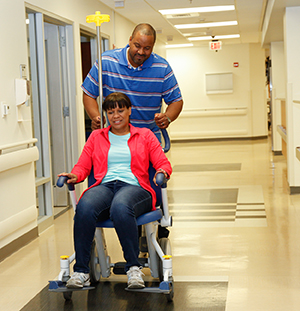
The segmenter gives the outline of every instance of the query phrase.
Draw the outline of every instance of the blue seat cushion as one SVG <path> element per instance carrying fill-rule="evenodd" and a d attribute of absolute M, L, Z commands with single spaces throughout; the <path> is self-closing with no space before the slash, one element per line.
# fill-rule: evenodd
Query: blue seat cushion
<path fill-rule="evenodd" d="M 160 220 L 162 217 L 162 211 L 161 209 L 157 209 L 157 210 L 146 213 L 142 215 L 137 218 L 137 225 L 142 225 L 156 221 Z M 98 222 L 96 225 L 96 227 L 103 228 L 115 228 L 111 219 L 106 219 L 108 220 Z"/>

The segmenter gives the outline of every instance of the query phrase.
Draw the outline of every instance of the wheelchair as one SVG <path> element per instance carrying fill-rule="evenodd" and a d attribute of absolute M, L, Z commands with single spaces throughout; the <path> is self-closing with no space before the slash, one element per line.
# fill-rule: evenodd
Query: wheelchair
<path fill-rule="evenodd" d="M 160 280 L 159 287 L 147 287 L 140 289 L 125 289 L 129 291 L 156 293 L 160 293 L 164 294 L 169 302 L 173 300 L 174 294 L 174 284 L 172 268 L 172 255 L 170 242 L 167 237 L 158 238 L 158 227 L 168 227 L 172 226 L 172 218 L 169 214 L 167 192 L 167 181 L 163 173 L 158 173 L 156 180 L 159 187 L 155 186 L 150 176 L 151 183 L 157 195 L 156 210 L 143 214 L 137 218 L 137 225 L 142 227 L 140 241 L 140 251 L 148 255 L 138 260 L 143 268 L 150 268 L 151 276 Z M 125 262 L 112 263 L 109 255 L 104 233 L 104 228 L 114 228 L 113 223 L 109 218 L 108 220 L 97 222 L 94 240 L 91 247 L 90 270 L 90 278 L 92 285 L 100 281 L 100 277 L 107 278 L 111 275 L 111 270 L 115 274 L 125 274 Z M 70 300 L 74 291 L 78 291 L 94 289 L 95 287 L 89 286 L 78 289 L 71 289 L 66 287 L 66 283 L 70 277 L 70 265 L 75 259 L 75 253 L 71 256 L 61 256 L 60 261 L 60 272 L 56 281 L 49 281 L 49 291 L 56 292 L 61 292 L 66 300 Z M 62 187 L 65 183 L 69 190 L 71 201 L 75 211 L 77 202 L 74 184 L 68 184 L 66 176 L 60 176 L 57 182 L 57 186 Z M 166 152 L 170 149 L 170 141 L 166 130 L 161 130 L 165 143 L 163 150 Z"/>

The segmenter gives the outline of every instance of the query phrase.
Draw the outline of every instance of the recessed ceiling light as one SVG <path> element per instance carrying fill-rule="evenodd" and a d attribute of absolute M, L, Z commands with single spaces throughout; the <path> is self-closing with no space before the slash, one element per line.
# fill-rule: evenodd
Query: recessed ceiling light
<path fill-rule="evenodd" d="M 214 27 L 229 26 L 236 25 L 239 23 L 236 21 L 226 21 L 224 22 L 218 22 L 204 23 L 186 24 L 175 25 L 176 28 L 178 29 L 182 29 L 199 28 L 207 28 Z"/>
<path fill-rule="evenodd" d="M 211 37 L 213 36 L 206 36 L 196 37 L 192 37 L 188 38 L 188 40 L 193 41 L 210 40 L 228 39 L 234 38 L 238 38 L 241 36 L 238 34 L 234 34 L 230 35 L 224 35 L 214 36 L 214 38 Z"/>
<path fill-rule="evenodd" d="M 201 7 L 187 8 L 173 9 L 159 10 L 159 11 L 162 15 L 177 14 L 196 13 L 215 12 L 224 11 L 228 11 L 235 10 L 235 6 L 233 5 L 226 5 L 222 6 L 215 6 Z"/>
<path fill-rule="evenodd" d="M 188 43 L 186 44 L 179 44 L 167 45 L 164 47 L 169 48 L 175 48 L 186 47 L 190 47 L 194 45 L 192 43 Z"/>

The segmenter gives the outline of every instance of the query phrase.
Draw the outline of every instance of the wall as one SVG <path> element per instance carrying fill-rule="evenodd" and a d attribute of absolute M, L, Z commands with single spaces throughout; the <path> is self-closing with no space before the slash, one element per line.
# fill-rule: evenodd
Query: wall
<path fill-rule="evenodd" d="M 14 79 L 20 77 L 20 64 L 24 64 L 28 67 L 27 37 L 25 20 L 26 16 L 26 7 L 59 20 L 63 20 L 73 25 L 74 35 L 75 69 L 76 77 L 76 97 L 77 125 L 79 140 L 77 154 L 81 151 L 85 140 L 84 129 L 84 112 L 82 102 L 82 92 L 80 86 L 82 82 L 81 71 L 80 28 L 88 29 L 95 34 L 95 24 L 86 24 L 86 16 L 99 10 L 103 13 L 111 15 L 111 22 L 103 24 L 101 28 L 102 33 L 115 41 L 110 43 L 120 47 L 127 43 L 134 24 L 118 15 L 113 15 L 111 10 L 96 0 L 67 0 L 63 1 L 55 0 L 32 0 L 25 2 L 21 0 L 12 1 L 2 0 L 0 15 L 0 38 L 1 42 L 0 49 L 0 102 L 4 101 L 10 108 L 10 113 L 4 118 L 0 117 L 0 160 L 0 261 L 8 250 L 13 249 L 12 245 L 19 240 L 18 248 L 38 235 L 35 180 L 35 168 L 34 163 L 38 158 L 38 152 L 34 144 L 32 129 L 31 107 L 22 106 L 22 113 L 25 121 L 17 123 L 14 88 Z M 16 148 L 5 148 L 9 145 L 13 145 L 20 143 Z"/>
<path fill-rule="evenodd" d="M 25 20 L 26 16 L 26 9 L 42 13 L 56 20 L 61 20 L 73 26 L 76 82 L 76 100 L 75 104 L 77 113 L 78 149 L 75 153 L 79 154 L 85 142 L 84 113 L 82 102 L 82 91 L 80 87 L 82 82 L 81 63 L 80 28 L 95 34 L 96 30 L 95 24 L 86 24 L 86 16 L 98 11 L 104 14 L 110 14 L 111 22 L 102 24 L 101 33 L 110 39 L 110 48 L 126 46 L 135 24 L 116 13 L 97 0 L 67 0 L 63 1 L 57 0 L 31 0 L 24 2 L 24 0 L 17 0 L 12 2 L 8 0 L 1 0 L 2 8 L 0 12 L 0 39 L 2 43 L 0 47 L 0 95 L 0 102 L 4 102 L 10 106 L 10 112 L 8 116 L 0 119 L 0 152 L 3 147 L 18 143 L 22 144 L 16 148 L 5 149 L 0 156 L 0 250 L 0 261 L 5 247 L 11 249 L 11 244 L 21 239 L 25 243 L 38 235 L 37 224 L 37 218 L 38 214 L 36 206 L 35 173 L 34 161 L 38 159 L 38 152 L 33 143 L 32 122 L 31 118 L 32 112 L 30 106 L 22 106 L 22 112 L 25 122 L 17 122 L 14 88 L 14 79 L 20 77 L 20 64 L 24 64 L 28 67 L 27 37 Z M 165 57 L 165 51 L 163 42 L 157 42 L 155 51 Z M 84 186 L 79 186 L 79 193 Z M 17 190 L 18 196 L 14 195 Z M 28 141 L 32 142 L 27 146 Z"/>
<path fill-rule="evenodd" d="M 284 49 L 286 73 L 286 112 L 287 134 L 287 163 L 288 181 L 291 193 L 300 193 L 300 163 L 296 157 L 296 147 L 300 147 L 300 138 L 299 134 L 300 130 L 300 124 L 299 120 L 300 114 L 299 106 L 300 100 L 300 81 L 299 77 L 300 63 L 299 53 L 300 49 L 299 34 L 300 20 L 299 22 L 300 7 L 290 7 L 286 9 L 284 20 Z"/>
<path fill-rule="evenodd" d="M 260 44 L 249 44 L 250 70 L 250 92 L 251 114 L 251 135 L 249 136 L 255 137 L 264 136 L 268 135 L 267 120 L 267 107 L 265 87 L 266 86 L 265 67 L 265 51 L 261 48 Z"/>
<path fill-rule="evenodd" d="M 76 95 L 77 128 L 79 140 L 77 154 L 81 151 L 85 140 L 84 129 L 84 111 L 82 103 L 81 76 L 80 29 L 83 28 L 95 34 L 95 24 L 86 24 L 86 16 L 99 10 L 103 13 L 111 15 L 111 22 L 102 24 L 101 30 L 110 40 L 111 46 L 122 47 L 127 43 L 132 30 L 135 25 L 128 20 L 115 13 L 97 0 L 51 0 L 31 0 L 24 2 L 24 0 L 1 0 L 2 8 L 0 12 L 0 56 L 0 102 L 5 101 L 10 107 L 10 114 L 4 118 L 0 117 L 0 150 L 10 144 L 21 143 L 17 148 L 6 149 L 0 156 L 0 171 L 0 244 L 0 252 L 7 246 L 30 233 L 30 239 L 37 236 L 37 219 L 35 184 L 35 168 L 34 163 L 38 158 L 38 153 L 33 141 L 31 114 L 31 107 L 21 106 L 24 122 L 17 122 L 14 89 L 14 79 L 20 77 L 20 64 L 28 65 L 28 57 L 26 31 L 26 7 L 59 20 L 63 19 L 73 26 L 75 63 Z M 154 51 L 163 56 L 168 57 L 182 89 L 185 103 L 185 110 L 179 120 L 171 126 L 171 138 L 182 137 L 190 138 L 189 131 L 193 132 L 195 137 L 247 137 L 253 135 L 265 135 L 265 124 L 261 124 L 263 117 L 259 119 L 259 123 L 254 123 L 254 111 L 255 115 L 264 114 L 264 103 L 259 93 L 253 92 L 252 87 L 260 89 L 261 74 L 258 69 L 262 61 L 262 54 L 257 47 L 245 44 L 236 46 L 224 45 L 223 50 L 217 53 L 211 52 L 206 48 L 179 49 L 166 51 L 162 42 L 157 43 Z M 230 71 L 234 72 L 234 94 L 208 96 L 205 94 L 204 73 L 209 72 L 223 72 Z M 235 61 L 241 65 L 237 68 L 232 68 Z M 196 110 L 196 117 L 189 117 L 189 113 L 193 114 Z M 209 113 L 202 109 L 210 109 Z M 256 81 L 251 81 L 255 75 Z M 24 152 L 27 156 L 24 162 Z"/>
<path fill-rule="evenodd" d="M 272 42 L 270 50 L 271 54 L 271 71 L 272 93 L 271 103 L 272 111 L 272 135 L 273 149 L 274 153 L 282 151 L 282 139 L 277 130 L 277 126 L 281 124 L 281 99 L 285 100 L 286 96 L 286 74 L 284 54 L 284 46 L 283 42 Z"/>
<path fill-rule="evenodd" d="M 37 160 L 38 154 L 33 146 L 22 145 L 15 148 L 6 148 L 7 146 L 28 141 L 32 138 L 31 111 L 29 107 L 22 107 L 24 122 L 17 122 L 14 85 L 16 78 L 20 78 L 20 64 L 27 64 L 27 47 L 25 21 L 24 1 L 18 0 L 12 2 L 8 0 L 1 1 L 0 20 L 0 39 L 1 43 L 0 48 L 0 102 L 5 102 L 9 107 L 9 114 L 3 119 L 0 115 L 0 148 L 2 151 L 0 158 L 0 249 L 20 236 L 30 233 L 31 238 L 37 235 L 37 217 L 35 197 L 34 170 L 34 161 Z M 27 161 L 22 160 L 25 154 Z"/>
<path fill-rule="evenodd" d="M 264 50 L 260 48 L 260 44 L 251 44 L 229 45 L 224 44 L 222 50 L 218 52 L 212 52 L 206 47 L 198 47 L 170 49 L 167 50 L 167 58 L 171 65 L 174 71 L 183 94 L 184 104 L 184 111 L 181 113 L 180 118 L 173 123 L 170 129 L 171 139 L 205 138 L 228 137 L 254 137 L 267 135 L 267 117 L 265 91 Z M 205 73 L 221 73 L 224 72 L 233 72 L 233 86 L 234 90 L 232 94 L 207 95 L 205 88 Z M 233 67 L 234 62 L 238 62 L 240 67 Z"/>

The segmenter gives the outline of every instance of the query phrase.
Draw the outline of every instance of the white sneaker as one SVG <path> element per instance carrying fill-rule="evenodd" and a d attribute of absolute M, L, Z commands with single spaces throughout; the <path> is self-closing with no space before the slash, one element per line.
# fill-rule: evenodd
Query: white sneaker
<path fill-rule="evenodd" d="M 69 288 L 81 288 L 84 286 L 89 286 L 90 284 L 90 279 L 89 274 L 77 272 L 74 272 L 74 273 L 71 277 L 67 282 L 66 287 Z"/>
<path fill-rule="evenodd" d="M 145 286 L 144 281 L 142 277 L 144 274 L 139 267 L 135 266 L 133 266 L 127 271 L 128 281 L 128 288 L 134 289 L 135 288 L 144 288 Z"/>

